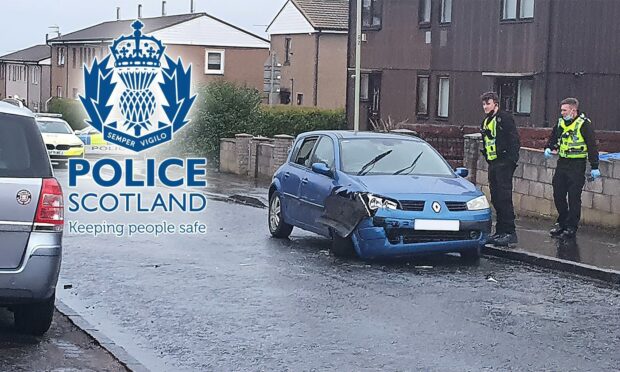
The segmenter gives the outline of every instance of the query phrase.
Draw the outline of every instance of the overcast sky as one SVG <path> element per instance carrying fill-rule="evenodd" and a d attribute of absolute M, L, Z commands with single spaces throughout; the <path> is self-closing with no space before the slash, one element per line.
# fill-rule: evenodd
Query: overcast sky
<path fill-rule="evenodd" d="M 57 25 L 64 34 L 105 21 L 114 20 L 116 16 L 116 7 L 121 7 L 121 19 L 136 18 L 138 5 L 143 4 L 142 13 L 143 17 L 161 16 L 161 0 L 0 0 L 0 55 L 5 54 L 34 45 L 45 43 L 45 34 L 50 32 L 49 26 Z M 265 37 L 264 30 L 286 0 L 194 0 L 196 12 L 205 12 Z M 190 0 L 166 0 L 167 15 L 189 13 Z"/>

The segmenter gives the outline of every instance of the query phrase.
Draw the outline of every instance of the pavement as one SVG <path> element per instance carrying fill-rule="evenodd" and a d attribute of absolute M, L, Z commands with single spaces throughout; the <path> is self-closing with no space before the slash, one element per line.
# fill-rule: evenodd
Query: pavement
<path fill-rule="evenodd" d="M 620 363 L 620 291 L 605 283 L 495 257 L 484 257 L 476 267 L 464 264 L 458 257 L 451 255 L 389 263 L 368 263 L 355 259 L 337 259 L 328 253 L 330 241 L 295 228 L 290 239 L 280 240 L 269 237 L 266 210 L 239 204 L 227 196 L 243 195 L 243 183 L 218 182 L 218 177 L 211 172 L 206 192 L 213 194 L 206 211 L 196 215 L 115 213 L 103 215 L 67 213 L 67 221 L 125 223 L 138 221 L 144 223 L 190 223 L 197 220 L 208 225 L 208 234 L 193 236 L 184 235 L 136 236 L 130 239 L 107 234 L 96 237 L 65 232 L 64 253 L 58 296 L 96 330 L 141 364 L 152 371 L 271 370 L 425 370 L 430 371 L 511 370 L 614 371 Z M 94 191 L 97 187 L 87 181 L 78 185 L 77 191 Z M 146 197 L 169 189 L 144 190 Z M 248 187 L 256 193 L 265 186 L 252 184 Z M 61 182 L 66 182 L 66 174 L 58 173 Z"/>
<path fill-rule="evenodd" d="M 128 370 L 94 340 L 77 327 L 65 316 L 57 312 L 55 313 L 52 326 L 49 332 L 42 337 L 37 337 L 18 334 L 13 327 L 13 316 L 7 309 L 0 309 L 0 371 L 126 371 Z"/>

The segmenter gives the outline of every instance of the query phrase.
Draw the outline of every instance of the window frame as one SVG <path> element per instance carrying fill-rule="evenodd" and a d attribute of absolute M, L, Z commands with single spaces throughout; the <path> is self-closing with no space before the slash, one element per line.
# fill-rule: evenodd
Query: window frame
<path fill-rule="evenodd" d="M 332 156 L 332 163 L 331 165 L 324 163 L 326 165 L 330 168 L 330 170 L 334 171 L 336 166 L 336 150 L 334 140 L 330 137 L 326 135 L 321 135 L 315 144 L 310 157 L 311 165 L 315 163 L 315 155 L 317 150 L 321 144 L 322 141 L 326 139 L 330 142 L 331 142 Z"/>
<path fill-rule="evenodd" d="M 292 37 L 288 36 L 286 36 L 284 40 L 284 50 L 285 58 L 284 65 L 288 66 L 291 62 L 292 48 Z"/>
<path fill-rule="evenodd" d="M 225 71 L 225 50 L 221 49 L 205 49 L 205 62 L 204 75 L 224 75 Z M 209 54 L 220 54 L 220 69 L 217 70 L 209 68 Z"/>
<path fill-rule="evenodd" d="M 65 64 L 65 47 L 58 47 L 57 50 L 57 66 L 64 66 Z"/>
<path fill-rule="evenodd" d="M 501 0 L 500 5 L 500 23 L 521 23 L 532 22 L 535 18 L 536 1 L 532 0 L 534 8 L 533 9 L 533 15 L 530 17 L 523 17 L 522 12 L 522 5 L 525 0 Z M 514 1 L 516 8 L 515 18 L 505 18 L 505 12 L 506 7 L 505 5 L 507 1 Z"/>
<path fill-rule="evenodd" d="M 429 105 L 430 90 L 431 82 L 431 78 L 430 74 L 418 74 L 416 80 L 416 107 L 415 105 L 416 112 L 416 116 L 423 118 L 428 118 L 430 114 Z M 425 95 L 426 112 L 419 112 L 419 105 L 421 100 L 420 93 L 420 80 L 426 80 L 426 97 Z"/>
<path fill-rule="evenodd" d="M 418 11 L 418 22 L 419 28 L 430 28 L 432 20 L 432 0 L 420 0 L 418 4 L 419 4 Z M 428 6 L 428 19 L 425 18 L 425 14 L 426 6 Z"/>
<path fill-rule="evenodd" d="M 530 116 L 532 111 L 532 107 L 534 90 L 534 78 L 523 78 L 521 79 L 516 79 L 516 100 L 515 105 L 514 114 L 520 116 Z M 531 82 L 530 101 L 529 112 L 525 112 L 519 111 L 519 105 L 521 97 L 521 83 L 525 81 Z"/>
<path fill-rule="evenodd" d="M 440 0 L 440 5 L 439 24 L 445 26 L 446 26 L 451 24 L 452 20 L 453 0 Z M 445 6 L 447 2 L 449 2 L 450 10 L 448 14 L 450 15 L 450 16 L 449 20 L 444 20 L 444 18 L 446 14 L 446 8 Z"/>
<path fill-rule="evenodd" d="M 297 158 L 304 144 L 308 141 L 313 140 L 315 141 L 312 148 L 310 150 L 308 160 L 311 160 L 314 153 L 314 150 L 319 140 L 319 136 L 310 136 L 299 139 L 299 146 L 294 148 L 293 152 L 290 159 L 289 163 L 293 166 L 303 169 L 311 169 L 304 164 L 297 163 Z"/>
<path fill-rule="evenodd" d="M 374 31 L 381 30 L 383 23 L 383 0 L 368 0 L 370 3 L 367 11 L 362 0 L 362 31 Z M 364 23 L 365 15 L 369 15 L 370 25 L 365 25 Z M 374 17 L 378 15 L 379 22 L 378 26 L 373 24 Z"/>
<path fill-rule="evenodd" d="M 437 96 L 436 115 L 437 120 L 449 120 L 450 104 L 450 79 L 449 75 L 439 75 L 437 78 Z M 447 109 L 446 107 L 447 112 L 446 116 L 441 116 L 440 111 L 442 101 L 441 100 L 441 82 L 445 80 L 448 82 L 448 96 Z"/>

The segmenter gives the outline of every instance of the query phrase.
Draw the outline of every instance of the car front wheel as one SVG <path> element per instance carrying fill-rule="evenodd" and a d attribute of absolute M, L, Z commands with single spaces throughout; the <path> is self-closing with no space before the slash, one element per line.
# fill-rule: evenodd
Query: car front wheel
<path fill-rule="evenodd" d="M 269 230 L 272 236 L 279 238 L 287 238 L 291 233 L 293 229 L 293 226 L 285 223 L 282 217 L 282 205 L 280 197 L 275 191 L 270 198 L 269 207 L 268 220 Z"/>
<path fill-rule="evenodd" d="M 42 302 L 38 303 L 17 306 L 14 310 L 15 327 L 19 332 L 36 336 L 40 336 L 47 332 L 51 326 L 54 312 L 55 295 L 51 297 L 51 298 Z"/>

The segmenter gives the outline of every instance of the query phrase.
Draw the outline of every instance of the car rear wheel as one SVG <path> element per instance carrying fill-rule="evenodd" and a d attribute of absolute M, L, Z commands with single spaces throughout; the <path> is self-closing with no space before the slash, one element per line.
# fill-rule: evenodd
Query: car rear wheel
<path fill-rule="evenodd" d="M 38 303 L 16 306 L 14 312 L 15 326 L 19 332 L 31 335 L 40 336 L 47 332 L 51 326 L 54 312 L 54 308 L 55 296 L 52 296 L 51 298 L 45 301 Z"/>
<path fill-rule="evenodd" d="M 340 257 L 354 257 L 356 254 L 351 237 L 343 237 L 339 236 L 336 232 L 332 230 L 331 232 L 332 240 L 331 251 L 335 256 Z"/>
<path fill-rule="evenodd" d="M 476 249 L 472 249 L 465 251 L 460 252 L 461 259 L 466 262 L 469 263 L 475 264 L 479 263 L 481 256 L 481 249 L 482 248 L 478 247 Z"/>
<path fill-rule="evenodd" d="M 282 217 L 282 205 L 280 196 L 274 192 L 270 198 L 268 218 L 269 232 L 270 230 L 271 235 L 277 238 L 287 238 L 291 233 L 293 229 L 293 226 L 285 223 Z"/>

